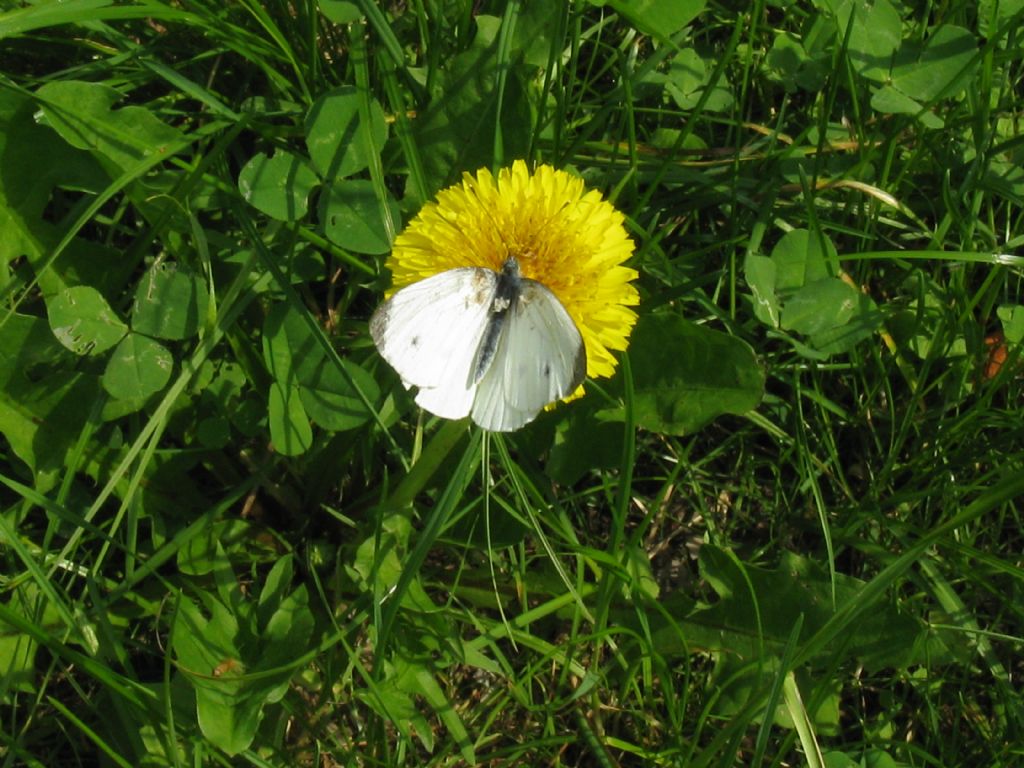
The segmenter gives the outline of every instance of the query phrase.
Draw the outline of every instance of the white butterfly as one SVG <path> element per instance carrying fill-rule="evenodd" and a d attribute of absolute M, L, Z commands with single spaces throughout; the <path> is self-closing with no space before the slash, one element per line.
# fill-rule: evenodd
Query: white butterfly
<path fill-rule="evenodd" d="M 545 285 L 521 276 L 517 260 L 510 256 L 499 273 L 487 268 L 470 267 L 451 269 L 402 288 L 376 310 L 370 321 L 370 332 L 380 352 L 402 378 L 405 387 L 419 387 L 415 401 L 426 410 L 451 420 L 470 415 L 475 423 L 490 431 L 512 431 L 528 423 L 547 405 L 574 392 L 586 373 L 586 353 L 581 334 L 563 305 Z"/>

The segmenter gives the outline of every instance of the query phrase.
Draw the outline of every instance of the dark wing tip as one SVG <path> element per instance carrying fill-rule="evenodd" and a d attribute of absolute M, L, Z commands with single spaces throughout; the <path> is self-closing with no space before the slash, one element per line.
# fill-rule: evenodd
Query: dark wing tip
<path fill-rule="evenodd" d="M 369 330 L 371 336 L 378 347 L 382 344 L 389 321 L 389 309 L 390 301 L 385 301 L 378 306 L 371 317 L 369 323 Z"/>

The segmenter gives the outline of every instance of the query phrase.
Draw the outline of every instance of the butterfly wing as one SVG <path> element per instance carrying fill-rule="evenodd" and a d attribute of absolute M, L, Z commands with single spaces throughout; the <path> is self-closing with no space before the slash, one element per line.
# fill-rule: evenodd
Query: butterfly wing
<path fill-rule="evenodd" d="M 491 270 L 480 268 L 459 268 L 446 271 L 402 288 L 376 310 L 370 321 L 370 332 L 381 355 L 400 375 L 406 387 L 419 386 L 416 402 L 430 412 L 451 419 L 462 418 L 470 412 L 477 386 L 472 379 L 475 358 L 490 317 L 498 276 Z"/>
<path fill-rule="evenodd" d="M 518 299 L 508 312 L 492 364 L 480 380 L 471 412 L 474 422 L 491 431 L 512 431 L 528 423 L 547 405 L 572 393 L 583 380 L 586 370 L 586 355 L 583 340 L 573 320 L 554 294 L 539 282 L 523 278 L 521 284 Z"/>

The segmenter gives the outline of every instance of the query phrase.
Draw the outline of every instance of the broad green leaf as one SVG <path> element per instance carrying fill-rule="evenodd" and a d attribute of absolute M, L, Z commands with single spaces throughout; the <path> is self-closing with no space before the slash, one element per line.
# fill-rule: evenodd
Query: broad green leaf
<path fill-rule="evenodd" d="M 129 281 L 133 281 L 131 260 L 125 259 L 122 250 L 108 247 L 104 243 L 77 237 L 71 240 L 56 260 L 50 260 L 47 252 L 33 265 L 44 270 L 40 283 L 49 285 L 60 284 L 61 288 L 51 293 L 57 293 L 64 288 L 77 285 L 88 285 L 99 291 L 102 295 L 112 297 L 120 295 Z"/>
<path fill-rule="evenodd" d="M 315 350 L 311 343 L 293 345 L 287 328 L 303 323 L 302 318 L 286 303 L 278 303 L 272 306 L 265 319 L 262 331 L 262 346 L 264 363 L 274 380 L 284 385 L 293 385 L 297 379 L 293 361 L 300 360 Z M 288 323 L 294 317 L 297 321 Z"/>
<path fill-rule="evenodd" d="M 838 43 L 846 39 L 849 30 L 848 55 L 856 70 L 863 76 L 877 80 L 886 80 L 893 54 L 901 47 L 902 25 L 899 14 L 889 0 L 829 0 L 838 21 Z"/>
<path fill-rule="evenodd" d="M 262 527 L 250 521 L 235 518 L 218 521 L 190 539 L 178 552 L 176 558 L 179 571 L 188 575 L 199 576 L 211 573 L 218 568 L 229 567 L 232 558 L 245 564 L 275 562 L 280 558 L 280 552 Z"/>
<path fill-rule="evenodd" d="M 216 674 L 226 659 L 240 659 L 241 651 L 236 641 L 239 635 L 239 624 L 233 613 L 210 595 L 203 594 L 204 603 L 212 612 L 208 618 L 192 601 L 184 597 L 179 601 L 171 637 L 173 650 L 181 666 L 181 671 L 187 674 L 195 685 L 220 689 L 227 683 L 232 683 L 232 691 L 237 691 L 239 687 L 234 674 L 227 676 L 228 680 L 220 680 L 221 675 Z"/>
<path fill-rule="evenodd" d="M 263 355 L 267 369 L 273 379 L 268 396 L 268 420 L 272 442 L 276 451 L 284 455 L 294 456 L 304 453 L 312 444 L 313 436 L 309 418 L 304 409 L 299 394 L 295 369 L 293 365 L 293 352 L 297 356 L 302 350 L 293 350 L 284 327 L 285 320 L 291 313 L 288 304 L 280 303 L 273 306 L 264 323 L 262 339 Z"/>
<path fill-rule="evenodd" d="M 386 192 L 385 204 L 388 220 L 371 182 L 364 180 L 341 181 L 333 182 L 322 198 L 320 217 L 326 236 L 341 247 L 362 254 L 384 254 L 390 249 L 393 229 L 401 221 L 397 202 Z"/>
<path fill-rule="evenodd" d="M 272 218 L 282 221 L 295 221 L 305 216 L 308 209 L 308 196 L 319 180 L 317 176 L 306 160 L 288 152 L 278 151 L 271 158 L 264 154 L 259 154 L 250 159 L 239 174 L 238 183 L 239 190 L 246 201 Z"/>
<path fill-rule="evenodd" d="M 889 85 L 880 88 L 872 94 L 871 106 L 874 110 L 888 114 L 916 114 L 922 110 L 922 105 L 914 99 Z"/>
<path fill-rule="evenodd" d="M 980 0 L 976 16 L 978 23 L 978 34 L 985 38 L 990 38 L 996 34 L 996 30 L 1011 22 L 1016 14 L 1024 12 L 1024 0 Z M 995 28 L 991 27 L 994 21 Z"/>
<path fill-rule="evenodd" d="M 802 43 L 791 31 L 781 31 L 776 36 L 772 46 L 767 55 L 766 60 L 771 78 L 783 84 L 787 91 L 792 92 L 799 88 L 813 93 L 821 89 L 830 70 L 826 64 L 825 58 L 817 54 L 812 56 L 804 47 Z"/>
<path fill-rule="evenodd" d="M 556 482 L 567 485 L 574 484 L 589 472 L 617 467 L 621 462 L 624 426 L 621 419 L 607 420 L 599 418 L 595 411 L 600 405 L 596 398 L 585 398 L 581 401 L 557 407 L 554 416 L 564 412 L 565 418 L 560 419 L 557 424 L 545 467 L 547 474 Z M 541 453 L 544 448 L 538 447 L 536 452 Z"/>
<path fill-rule="evenodd" d="M 155 153 L 163 153 L 182 139 L 178 129 L 164 123 L 142 106 L 130 106 L 114 109 L 113 105 L 122 98 L 122 93 L 105 85 L 87 82 L 66 80 L 46 83 L 37 90 L 36 95 L 41 101 L 42 112 L 49 124 L 72 146 L 98 153 L 123 170 L 134 167 L 143 159 Z"/>
<path fill-rule="evenodd" d="M 459 713 L 458 709 L 446 696 L 433 671 L 422 666 L 417 668 L 416 673 L 412 678 L 415 682 L 412 690 L 421 695 L 444 725 L 452 739 L 458 744 L 461 756 L 466 765 L 476 765 L 477 761 L 472 741 Z"/>
<path fill-rule="evenodd" d="M 744 264 L 744 276 L 751 290 L 753 311 L 758 320 L 774 328 L 778 328 L 780 321 L 780 307 L 775 293 L 777 269 L 776 264 L 771 258 L 750 253 L 746 258 Z"/>
<path fill-rule="evenodd" d="M 270 668 L 294 664 L 297 654 L 297 650 L 306 648 L 315 623 L 308 604 L 308 593 L 305 585 L 301 585 L 282 600 L 265 625 L 261 626 L 261 639 L 265 645 L 260 665 Z M 285 693 L 287 686 L 287 679 L 267 694 L 268 701 L 276 701 Z"/>
<path fill-rule="evenodd" d="M 562 11 L 558 3 L 526 3 L 521 6 L 515 27 L 512 47 L 513 55 L 517 60 L 521 60 L 526 65 L 536 67 L 547 67 L 551 52 L 552 38 L 558 23 L 558 16 Z"/>
<path fill-rule="evenodd" d="M 174 644 L 183 674 L 193 684 L 197 719 L 203 735 L 213 744 L 225 752 L 232 755 L 244 750 L 252 741 L 259 723 L 263 703 L 261 699 L 246 692 L 244 680 L 239 679 L 248 673 L 245 664 L 238 659 L 237 651 L 232 650 L 229 655 L 221 656 L 227 648 L 221 648 L 205 660 L 209 671 L 200 674 L 188 666 L 183 651 L 184 642 L 179 639 Z M 197 623 L 192 626 L 195 633 L 207 631 L 210 625 L 199 615 Z M 210 644 L 201 635 L 196 638 L 196 646 L 207 650 Z M 182 622 L 180 610 L 178 621 Z"/>
<path fill-rule="evenodd" d="M 735 717 L 758 692 L 769 688 L 781 672 L 778 658 L 765 654 L 754 665 L 748 660 L 729 653 L 716 653 L 714 670 L 712 679 L 717 695 L 713 710 L 715 715 L 722 718 Z M 806 702 L 815 701 L 814 709 L 806 713 L 818 733 L 835 733 L 838 727 L 842 689 L 839 680 L 810 674 L 804 668 L 795 673 Z M 771 719 L 774 725 L 791 730 L 794 726 L 792 714 L 781 697 L 772 713 Z M 760 713 L 754 718 L 754 722 L 763 722 L 765 713 Z"/>
<path fill-rule="evenodd" d="M 922 359 L 963 357 L 966 353 L 966 345 L 963 330 L 975 327 L 974 321 L 969 321 L 959 329 L 951 328 L 944 318 L 944 308 L 946 301 L 945 290 L 928 277 L 920 275 L 907 278 L 907 287 L 917 286 L 913 289 L 919 299 L 907 309 L 893 312 L 886 319 L 887 329 L 899 346 Z"/>
<path fill-rule="evenodd" d="M 334 363 L 322 357 L 318 365 L 310 367 L 304 359 L 299 367 L 299 393 L 306 411 L 315 423 L 328 430 L 341 431 L 355 428 L 365 423 L 372 415 L 356 393 L 353 384 L 359 389 L 371 404 L 379 399 L 379 389 L 375 379 L 361 367 L 347 360 L 342 360 L 343 374 Z"/>
<path fill-rule="evenodd" d="M 258 695 L 236 696 L 227 691 L 208 688 L 197 689 L 197 717 L 200 728 L 204 736 L 229 755 L 235 755 L 244 750 L 252 743 L 260 722 L 264 700 Z"/>
<path fill-rule="evenodd" d="M 872 336 L 876 330 L 882 326 L 883 316 L 870 296 L 856 291 L 855 307 L 851 317 L 842 325 L 823 329 L 810 335 L 808 341 L 813 348 L 827 357 L 833 355 L 848 352 L 858 343 Z"/>
<path fill-rule="evenodd" d="M 952 25 L 942 25 L 927 41 L 918 55 L 912 45 L 906 44 L 905 51 L 901 51 L 901 61 L 892 67 L 891 81 L 894 88 L 922 102 L 930 102 L 942 96 L 953 96 L 958 88 L 962 88 L 966 81 L 977 64 L 977 41 L 968 30 Z"/>
<path fill-rule="evenodd" d="M 660 590 L 657 580 L 654 575 L 648 553 L 641 547 L 635 546 L 625 549 L 625 564 L 628 578 L 623 581 L 623 587 L 627 599 L 639 600 L 641 594 L 649 600 L 657 600 Z"/>
<path fill-rule="evenodd" d="M 6 200 L 0 199 L 0 289 L 7 287 L 13 273 L 12 264 L 19 258 L 27 256 L 30 263 L 37 262 L 45 249 L 29 224 L 10 206 Z M 56 291 L 65 288 L 63 281 L 55 284 L 51 282 L 42 288 Z"/>
<path fill-rule="evenodd" d="M 167 384 L 173 369 L 173 359 L 169 351 L 155 340 L 135 333 L 130 333 L 121 340 L 108 361 L 107 366 L 102 378 L 103 387 L 113 397 L 126 400 L 147 398 L 159 391 Z"/>
<path fill-rule="evenodd" d="M 911 768 L 911 764 L 897 760 L 884 750 L 875 748 L 866 750 L 863 756 L 861 765 L 865 768 Z"/>
<path fill-rule="evenodd" d="M 355 3 L 342 0 L 319 0 L 318 4 L 321 11 L 326 18 L 336 24 L 348 24 L 358 21 L 364 17 L 359 7 Z"/>
<path fill-rule="evenodd" d="M 35 659 L 38 644 L 30 635 L 22 633 L 0 620 L 0 691 L 6 699 L 12 691 L 31 693 L 36 689 L 33 682 L 36 678 Z M 10 597 L 5 606 L 29 623 L 41 628 L 61 623 L 59 612 L 30 580 L 9 591 Z"/>
<path fill-rule="evenodd" d="M 862 763 L 843 753 L 839 752 L 827 752 L 823 754 L 825 768 L 863 768 Z"/>
<path fill-rule="evenodd" d="M 205 280 L 188 270 L 166 262 L 162 262 L 153 266 L 144 277 L 137 288 L 132 313 L 132 327 L 134 331 L 157 338 L 171 340 L 183 340 L 196 335 L 206 318 L 209 296 Z"/>
<path fill-rule="evenodd" d="M 838 278 L 827 278 L 805 285 L 786 300 L 780 324 L 782 328 L 806 335 L 811 335 L 828 329 L 845 325 L 853 315 L 858 305 L 859 292 L 847 283 Z"/>
<path fill-rule="evenodd" d="M 0 693 L 6 698 L 10 692 L 19 692 L 30 693 L 34 690 L 35 670 L 35 659 L 38 643 L 29 635 L 20 633 L 0 620 L 0 682 Z M 52 618 L 57 618 L 56 613 Z"/>
<path fill-rule="evenodd" d="M 350 568 L 353 576 L 361 581 L 365 589 L 383 594 L 396 585 L 405 566 L 399 556 L 400 552 L 404 552 L 411 532 L 411 526 L 407 518 L 401 515 L 390 515 L 381 522 L 381 533 L 369 536 L 358 545 L 354 560 Z"/>
<path fill-rule="evenodd" d="M 96 289 L 85 285 L 68 288 L 62 291 L 47 302 L 49 321 L 53 334 L 62 345 L 78 355 L 97 355 L 105 352 L 117 344 L 127 334 L 127 327 Z"/>
<path fill-rule="evenodd" d="M 0 90 L 0 234 L 0 287 L 4 286 L 10 275 L 9 265 L 17 259 L 26 259 L 34 271 L 43 295 L 55 294 L 70 285 L 89 284 L 105 292 L 104 274 L 118 273 L 102 255 L 104 249 L 101 243 L 88 243 L 88 254 L 70 252 L 86 249 L 84 240 L 77 239 L 55 260 L 50 257 L 61 232 L 52 224 L 56 210 L 46 210 L 53 200 L 55 189 L 94 192 L 109 184 L 109 176 L 91 155 L 71 146 L 51 129 L 38 123 L 33 117 L 39 106 L 26 94 L 10 89 Z M 117 253 L 122 265 L 126 261 Z"/>
<path fill-rule="evenodd" d="M 796 90 L 796 75 L 808 57 L 806 52 L 798 37 L 790 31 L 780 31 L 776 35 L 772 45 L 766 56 L 766 63 L 769 68 L 774 79 L 784 84 L 788 92 Z"/>
<path fill-rule="evenodd" d="M 984 191 L 1015 200 L 1019 203 L 1024 200 L 1024 167 L 1012 162 L 1003 162 L 993 159 L 979 185 Z"/>
<path fill-rule="evenodd" d="M 379 155 L 387 139 L 387 126 L 383 109 L 375 100 L 370 99 L 370 126 L 368 132 L 363 128 L 360 113 L 360 102 L 365 98 L 355 86 L 343 86 L 320 97 L 310 109 L 305 122 L 306 144 L 315 167 L 323 178 L 332 181 L 350 176 L 367 168 L 370 164 L 370 158 Z"/>
<path fill-rule="evenodd" d="M 698 90 L 704 83 L 706 72 L 704 62 L 693 48 L 686 48 L 678 53 L 671 61 L 668 68 L 666 90 L 681 109 L 689 109 L 693 107 L 699 97 Z"/>
<path fill-rule="evenodd" d="M 680 109 L 688 110 L 695 108 L 703 97 L 706 86 L 711 78 L 713 67 L 708 67 L 692 47 L 681 51 L 673 60 L 666 75 L 654 73 L 648 77 L 648 81 L 657 82 L 663 80 L 666 91 Z M 727 88 L 718 84 L 704 103 L 704 109 L 708 111 L 722 111 L 728 109 L 733 103 L 733 96 Z"/>
<path fill-rule="evenodd" d="M 606 5 L 617 11 L 640 31 L 659 39 L 666 39 L 680 30 L 696 17 L 705 7 L 705 0 L 590 0 L 593 5 Z"/>
<path fill-rule="evenodd" d="M 221 536 L 225 531 L 225 526 L 222 524 L 206 529 L 205 535 L 198 535 L 189 540 L 177 553 L 176 558 L 179 571 L 184 574 L 196 576 L 209 574 L 218 568 L 230 567 L 230 562 L 224 549 L 220 544 L 227 543 L 222 541 Z M 244 521 L 236 521 L 242 524 L 243 528 L 247 525 Z"/>
<path fill-rule="evenodd" d="M 997 315 L 1002 323 L 1004 335 L 1007 342 L 1012 343 L 1020 343 L 1024 338 L 1024 306 L 1020 305 L 1002 305 L 997 308 Z"/>
<path fill-rule="evenodd" d="M 635 383 L 634 409 L 637 423 L 649 430 L 674 434 L 690 433 L 723 413 L 742 414 L 756 407 L 763 396 L 764 374 L 748 344 L 738 338 L 690 323 L 675 315 L 657 314 L 642 317 L 633 333 L 630 352 Z"/>
<path fill-rule="evenodd" d="M 410 735 L 410 725 L 417 719 L 423 720 L 412 697 L 393 678 L 380 683 L 376 683 L 372 691 L 361 687 L 354 690 L 355 698 L 385 720 L 407 739 Z M 430 732 L 429 724 L 425 730 Z"/>
<path fill-rule="evenodd" d="M 902 91 L 897 90 L 890 85 L 884 85 L 871 95 L 871 109 L 877 112 L 883 112 L 887 115 L 915 115 L 922 111 L 921 103 L 912 99 Z"/>
<path fill-rule="evenodd" d="M 166 720 L 161 722 L 154 719 L 148 721 L 138 729 L 138 738 L 142 749 L 133 768 L 162 768 L 173 765 L 185 765 L 188 761 L 188 756 L 184 742 L 176 738 L 170 725 Z M 176 680 L 169 685 L 162 683 L 153 683 L 145 684 L 147 689 L 152 690 L 157 698 L 170 702 L 175 711 L 187 711 L 188 700 L 182 701 L 181 692 L 188 690 Z"/>
<path fill-rule="evenodd" d="M 687 645 L 681 645 L 677 627 L 665 626 L 654 630 L 658 649 L 669 656 L 695 649 L 733 655 L 741 659 L 754 660 L 781 653 L 798 618 L 803 617 L 800 639 L 805 640 L 819 630 L 840 608 L 857 599 L 864 586 L 864 581 L 837 573 L 835 584 L 835 607 L 832 603 L 832 584 L 829 574 L 811 559 L 785 551 L 777 568 L 769 569 L 742 564 L 725 550 L 705 543 L 700 550 L 700 570 L 719 598 L 713 604 L 690 611 L 682 623 Z M 889 667 L 900 669 L 916 661 L 922 649 L 917 643 L 928 631 L 922 624 L 890 603 L 879 603 L 816 660 L 821 663 L 837 663 L 834 653 L 862 664 L 868 671 Z"/>
<path fill-rule="evenodd" d="M 35 478 L 37 491 L 49 490 L 65 470 L 65 458 L 86 420 L 93 402 L 100 394 L 99 380 L 72 369 L 76 359 L 59 344 L 43 318 L 12 314 L 0 326 L 0 432 L 6 439 L 13 453 L 30 468 Z"/>
<path fill-rule="evenodd" d="M 196 427 L 196 438 L 203 447 L 214 449 L 220 449 L 227 446 L 231 438 L 230 421 L 222 415 L 218 414 L 200 420 Z"/>
<path fill-rule="evenodd" d="M 310 422 L 302 404 L 297 387 L 282 384 L 276 381 L 270 386 L 268 406 L 268 420 L 273 447 L 276 452 L 288 456 L 300 455 L 311 447 L 313 438 Z"/>
<path fill-rule="evenodd" d="M 265 329 L 266 349 L 265 360 L 272 374 L 277 378 L 292 376 L 298 386 L 302 404 L 310 418 L 322 428 L 338 431 L 352 429 L 366 422 L 373 414 L 364 406 L 356 387 L 371 405 L 379 399 L 380 393 L 375 379 L 359 366 L 348 360 L 342 360 L 342 371 L 328 357 L 299 312 L 284 304 L 277 304 L 270 312 Z"/>
<path fill-rule="evenodd" d="M 396 585 L 404 567 L 395 550 L 394 543 L 391 537 L 386 536 L 380 538 L 370 537 L 363 541 L 357 550 L 354 567 L 366 580 L 367 588 L 371 588 L 383 594 Z"/>
<path fill-rule="evenodd" d="M 290 589 L 292 580 L 294 576 L 293 556 L 289 554 L 278 559 L 268 573 L 261 588 L 258 602 L 257 615 L 257 623 L 262 627 L 266 626 L 273 615 L 281 606 Z"/>
<path fill-rule="evenodd" d="M 181 669 L 195 689 L 198 721 L 205 737 L 229 754 L 236 754 L 250 745 L 256 733 L 265 704 L 279 700 L 284 693 L 295 670 L 288 663 L 307 650 L 314 623 L 304 585 L 282 600 L 268 622 L 260 621 L 249 603 L 241 603 L 230 609 L 208 593 L 199 594 L 208 616 L 186 598 L 180 601 L 172 635 L 172 644 Z M 275 566 L 271 573 L 291 572 L 288 564 Z M 213 574 L 223 572 L 219 561 Z M 236 616 L 245 618 L 242 624 L 236 621 Z M 248 600 L 239 593 L 238 600 Z"/>
<path fill-rule="evenodd" d="M 830 276 L 837 261 L 837 255 L 834 245 L 823 233 L 819 234 L 802 229 L 796 229 L 785 234 L 773 249 L 770 258 L 775 264 L 776 269 L 775 290 L 783 294 Z"/>
<path fill-rule="evenodd" d="M 922 105 L 909 96 L 889 85 L 884 85 L 873 94 L 870 102 L 872 109 L 887 114 L 903 114 L 916 115 L 920 113 L 919 120 L 926 128 L 937 129 L 944 127 L 944 121 L 930 110 L 923 110 Z"/>

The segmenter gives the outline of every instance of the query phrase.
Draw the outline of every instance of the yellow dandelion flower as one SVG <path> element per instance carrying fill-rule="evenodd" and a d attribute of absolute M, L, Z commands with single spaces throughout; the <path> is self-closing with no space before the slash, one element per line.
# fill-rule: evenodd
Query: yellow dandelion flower
<path fill-rule="evenodd" d="M 578 330 L 585 352 L 586 374 L 591 377 L 610 377 L 618 363 L 612 352 L 624 350 L 637 316 L 631 308 L 640 301 L 632 282 L 638 273 L 622 265 L 635 249 L 623 226 L 624 218 L 599 192 L 585 189 L 582 180 L 544 164 L 531 173 L 524 161 L 516 161 L 511 168 L 501 169 L 496 179 L 487 169 L 463 176 L 462 182 L 439 192 L 436 202 L 427 203 L 396 240 L 387 263 L 393 277 L 391 294 L 435 275 L 462 268 L 485 268 L 496 275 L 510 273 L 540 284 L 554 296 Z M 371 322 L 371 330 L 385 358 L 396 364 L 381 342 L 387 331 L 386 303 Z M 432 407 L 429 392 L 419 403 L 432 412 L 447 415 Z M 553 399 L 575 394 L 577 379 L 568 392 L 559 392 Z M 415 345 L 419 338 L 411 336 L 402 342 Z M 469 280 L 473 273 L 469 270 L 461 273 Z"/>

